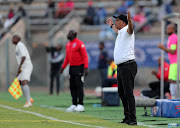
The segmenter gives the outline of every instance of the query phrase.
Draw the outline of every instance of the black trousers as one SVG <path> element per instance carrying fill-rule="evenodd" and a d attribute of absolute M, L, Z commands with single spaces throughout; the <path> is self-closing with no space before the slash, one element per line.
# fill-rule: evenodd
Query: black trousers
<path fill-rule="evenodd" d="M 143 90 L 142 93 L 143 95 L 148 97 L 151 98 L 160 98 L 160 81 L 154 81 L 156 82 L 152 82 L 149 84 L 149 88 L 150 86 L 151 90 Z M 169 87 L 169 82 L 165 82 L 164 80 L 164 94 L 168 92 L 170 92 Z"/>
<path fill-rule="evenodd" d="M 108 78 L 104 80 L 103 83 L 102 87 L 110 87 L 114 84 L 117 84 L 117 79 L 115 78 Z"/>
<path fill-rule="evenodd" d="M 84 65 L 79 65 L 81 66 L 70 66 L 69 75 L 70 73 L 70 88 L 72 99 L 72 104 L 75 105 L 79 104 L 83 105 L 83 99 L 84 95 L 83 88 L 83 84 L 84 84 L 81 79 L 83 75 Z"/>
<path fill-rule="evenodd" d="M 51 63 L 51 67 L 50 80 L 50 94 L 54 94 L 53 93 L 54 79 L 56 79 L 56 93 L 59 94 L 60 88 L 60 82 L 59 78 L 60 80 L 59 76 L 60 78 L 60 73 L 59 72 L 62 62 L 63 61 L 56 63 Z"/>
<path fill-rule="evenodd" d="M 130 62 L 119 64 L 117 70 L 117 75 L 118 89 L 119 95 L 122 101 L 123 107 L 124 107 L 124 111 L 125 119 L 128 120 L 137 122 L 136 121 L 136 115 L 135 100 L 133 92 L 134 86 L 134 81 L 137 71 L 137 65 L 135 61 L 130 61 Z"/>

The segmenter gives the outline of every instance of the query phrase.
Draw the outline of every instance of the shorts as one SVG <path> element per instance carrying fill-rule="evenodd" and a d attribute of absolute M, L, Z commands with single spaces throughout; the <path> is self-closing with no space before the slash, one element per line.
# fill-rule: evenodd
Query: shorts
<path fill-rule="evenodd" d="M 31 66 L 27 68 L 22 68 L 22 70 L 20 74 L 18 76 L 18 80 L 21 81 L 25 80 L 30 81 L 30 78 L 32 73 L 33 67 Z"/>
<path fill-rule="evenodd" d="M 177 79 L 177 63 L 173 63 L 175 64 L 170 64 L 169 73 L 168 79 L 174 81 L 178 80 Z M 180 74 L 179 77 L 180 79 Z M 180 72 L 179 71 L 179 73 L 180 73 Z"/>

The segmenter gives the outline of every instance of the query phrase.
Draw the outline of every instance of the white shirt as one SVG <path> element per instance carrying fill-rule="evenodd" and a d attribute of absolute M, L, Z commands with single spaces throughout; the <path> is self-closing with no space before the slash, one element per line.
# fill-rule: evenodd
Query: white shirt
<path fill-rule="evenodd" d="M 116 39 L 114 51 L 114 61 L 116 65 L 117 63 L 117 65 L 127 61 L 130 60 L 135 59 L 134 50 L 134 45 L 135 39 L 134 32 L 131 34 L 130 34 L 127 32 L 128 26 L 125 26 L 125 27 L 118 31 L 118 35 Z"/>
<path fill-rule="evenodd" d="M 16 46 L 16 57 L 18 65 L 20 65 L 22 57 L 26 57 L 25 58 L 24 62 L 21 67 L 24 68 L 32 67 L 32 64 L 30 56 L 28 51 L 26 47 L 22 42 L 18 42 Z"/>

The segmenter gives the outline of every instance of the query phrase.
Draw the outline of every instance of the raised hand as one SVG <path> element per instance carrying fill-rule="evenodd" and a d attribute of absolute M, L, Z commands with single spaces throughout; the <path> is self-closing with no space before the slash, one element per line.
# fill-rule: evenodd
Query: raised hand
<path fill-rule="evenodd" d="M 130 21 L 131 21 L 131 18 L 130 11 L 127 11 L 127 20 Z"/>
<path fill-rule="evenodd" d="M 113 23 L 111 16 L 106 22 L 106 24 L 108 24 L 111 28 L 111 26 Z"/>

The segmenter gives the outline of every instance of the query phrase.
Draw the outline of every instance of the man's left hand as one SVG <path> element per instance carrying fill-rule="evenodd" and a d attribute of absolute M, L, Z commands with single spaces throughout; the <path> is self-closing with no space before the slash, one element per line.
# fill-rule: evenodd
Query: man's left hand
<path fill-rule="evenodd" d="M 20 67 L 18 70 L 17 76 L 21 73 L 22 69 Z"/>
<path fill-rule="evenodd" d="M 88 75 L 88 68 L 84 68 L 83 75 L 86 76 Z"/>
<path fill-rule="evenodd" d="M 127 11 L 127 20 L 130 21 L 131 21 L 131 18 L 130 11 Z"/>

